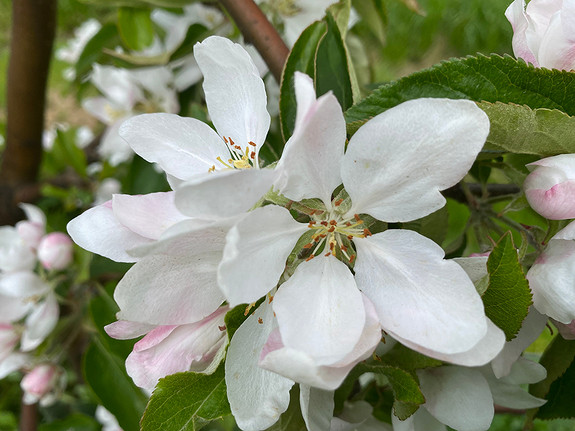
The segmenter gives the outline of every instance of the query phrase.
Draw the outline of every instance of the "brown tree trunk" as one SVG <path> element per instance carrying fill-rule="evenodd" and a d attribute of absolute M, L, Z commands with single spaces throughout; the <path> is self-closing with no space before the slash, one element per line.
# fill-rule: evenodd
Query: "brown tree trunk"
<path fill-rule="evenodd" d="M 57 0 L 14 0 L 12 6 L 12 25 L 10 55 L 7 84 L 7 108 L 6 145 L 0 168 L 0 225 L 13 224 L 19 217 L 20 213 L 17 207 L 19 200 L 19 188 L 28 186 L 37 180 L 42 156 L 42 137 L 44 126 L 44 113 L 46 98 L 46 87 L 52 50 L 56 27 Z"/>

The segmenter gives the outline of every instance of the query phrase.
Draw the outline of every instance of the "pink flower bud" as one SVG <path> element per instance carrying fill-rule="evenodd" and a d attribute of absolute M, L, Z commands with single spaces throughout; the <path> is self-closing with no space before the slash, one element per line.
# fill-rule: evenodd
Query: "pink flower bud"
<path fill-rule="evenodd" d="M 70 238 L 66 234 L 59 232 L 54 232 L 43 237 L 38 247 L 38 258 L 44 267 L 49 270 L 60 270 L 69 265 L 72 260 L 73 244 Z"/>
<path fill-rule="evenodd" d="M 514 34 L 512 40 L 513 50 L 516 57 L 521 58 L 537 67 L 553 68 L 565 70 L 575 69 L 575 38 L 573 34 L 575 23 L 575 7 L 572 1 L 554 0 L 531 0 L 525 9 L 525 0 L 515 0 L 508 8 L 505 13 L 512 26 Z"/>
<path fill-rule="evenodd" d="M 556 220 L 575 218 L 575 154 L 564 154 L 543 159 L 528 165 L 529 169 L 533 170 L 527 177 L 523 185 L 527 199 L 532 208 L 547 219 Z"/>
<path fill-rule="evenodd" d="M 60 373 L 56 365 L 50 364 L 42 364 L 37 366 L 22 378 L 21 387 L 25 394 L 23 400 L 25 404 L 33 404 L 39 401 L 53 391 L 59 378 Z"/>

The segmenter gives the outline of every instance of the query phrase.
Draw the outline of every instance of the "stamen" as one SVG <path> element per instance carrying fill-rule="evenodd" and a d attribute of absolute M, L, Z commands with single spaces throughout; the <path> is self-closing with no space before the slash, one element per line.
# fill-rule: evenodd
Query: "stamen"
<path fill-rule="evenodd" d="M 249 141 L 248 144 L 255 147 L 256 145 L 253 141 Z"/>
<path fill-rule="evenodd" d="M 359 223 L 362 223 L 362 221 L 359 216 L 358 214 L 354 214 L 354 216 L 355 220 Z"/>
<path fill-rule="evenodd" d="M 222 160 L 218 155 L 217 160 L 221 163 L 226 167 L 230 169 L 233 169 L 233 167 Z M 229 162 L 232 163 L 234 162 L 230 159 Z"/>
<path fill-rule="evenodd" d="M 309 261 L 315 257 L 315 256 L 316 255 L 312 254 L 305 260 L 308 261 Z"/>
<path fill-rule="evenodd" d="M 250 154 L 250 158 L 253 159 L 255 159 L 255 152 L 252 151 Z"/>
<path fill-rule="evenodd" d="M 212 165 L 211 169 L 210 167 L 208 171 L 209 172 L 214 172 L 215 170 L 215 165 Z"/>
<path fill-rule="evenodd" d="M 228 140 L 224 135 L 223 138 L 226 144 L 229 144 Z"/>
<path fill-rule="evenodd" d="M 333 226 L 338 224 L 337 223 L 336 221 L 332 219 L 332 220 L 329 221 L 329 224 Z"/>
<path fill-rule="evenodd" d="M 224 331 L 226 330 L 226 326 L 225 325 L 221 326 L 218 325 L 218 329 L 223 332 Z"/>
<path fill-rule="evenodd" d="M 342 198 L 338 199 L 334 204 L 335 207 L 340 206 L 344 199 Z"/>
<path fill-rule="evenodd" d="M 249 313 L 252 307 L 253 308 L 255 306 L 255 302 L 250 304 L 246 307 L 244 314 L 244 316 L 247 316 Z"/>
<path fill-rule="evenodd" d="M 258 318 L 258 322 L 259 324 L 263 324 L 263 320 L 260 316 L 260 318 Z"/>
<path fill-rule="evenodd" d="M 364 228 L 363 231 L 364 236 L 370 236 L 373 234 L 368 230 L 370 229 Z"/>

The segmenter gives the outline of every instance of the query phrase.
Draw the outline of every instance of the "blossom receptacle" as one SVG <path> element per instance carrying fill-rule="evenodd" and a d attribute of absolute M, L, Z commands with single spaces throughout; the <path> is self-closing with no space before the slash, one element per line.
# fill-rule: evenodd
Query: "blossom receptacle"
<path fill-rule="evenodd" d="M 512 40 L 513 50 L 516 57 L 521 58 L 537 67 L 553 68 L 563 70 L 571 70 L 575 68 L 575 2 L 571 0 L 532 0 L 525 8 L 525 0 L 515 0 L 507 9 L 505 13 L 513 28 L 514 35 Z"/>
<path fill-rule="evenodd" d="M 54 232 L 44 236 L 38 246 L 38 258 L 43 266 L 49 270 L 61 270 L 67 267 L 71 262 L 73 258 L 73 243 L 69 236 L 61 232 Z"/>

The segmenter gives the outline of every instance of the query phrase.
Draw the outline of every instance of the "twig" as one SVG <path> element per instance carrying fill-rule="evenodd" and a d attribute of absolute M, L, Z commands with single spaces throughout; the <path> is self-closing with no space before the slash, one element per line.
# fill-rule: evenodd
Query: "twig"
<path fill-rule="evenodd" d="M 0 225 L 13 224 L 21 215 L 16 205 L 15 188 L 36 181 L 42 157 L 42 137 L 44 125 L 44 112 L 46 97 L 46 87 L 49 67 L 56 26 L 57 0 L 19 0 L 13 2 L 10 61 L 8 70 L 7 97 L 6 145 L 0 168 Z"/>
<path fill-rule="evenodd" d="M 277 82 L 280 84 L 283 68 L 289 54 L 289 49 L 283 41 L 277 31 L 269 21 L 253 0 L 220 0 L 221 4 L 229 13 L 244 36 L 245 40 L 253 45 L 258 51 L 269 68 Z"/>
<path fill-rule="evenodd" d="M 38 404 L 25 404 L 23 401 L 21 405 L 19 431 L 37 431 L 37 410 Z"/>

